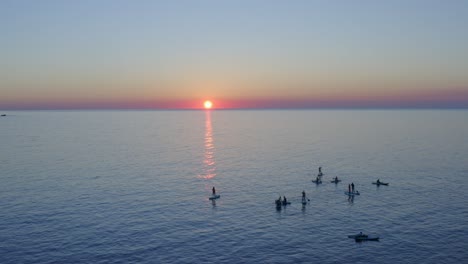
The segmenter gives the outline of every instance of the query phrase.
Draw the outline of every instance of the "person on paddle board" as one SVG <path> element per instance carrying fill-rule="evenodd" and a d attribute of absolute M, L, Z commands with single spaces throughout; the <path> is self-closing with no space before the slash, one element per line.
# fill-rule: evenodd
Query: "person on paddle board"
<path fill-rule="evenodd" d="M 287 199 L 284 195 L 283 197 L 283 204 L 286 205 L 287 203 Z"/>
<path fill-rule="evenodd" d="M 277 208 L 280 208 L 281 207 L 281 203 L 280 199 L 279 199 L 275 201 Z"/>
<path fill-rule="evenodd" d="M 354 183 L 351 184 L 352 192 L 354 192 L 355 188 L 354 187 Z"/>
<path fill-rule="evenodd" d="M 306 197 L 305 191 L 303 189 L 302 196 L 302 201 L 305 201 Z"/>
<path fill-rule="evenodd" d="M 216 191 L 214 186 L 212 189 L 212 194 L 215 195 L 216 195 Z"/>
<path fill-rule="evenodd" d="M 319 167 L 319 174 L 322 174 L 322 170 L 321 172 L 322 167 Z"/>

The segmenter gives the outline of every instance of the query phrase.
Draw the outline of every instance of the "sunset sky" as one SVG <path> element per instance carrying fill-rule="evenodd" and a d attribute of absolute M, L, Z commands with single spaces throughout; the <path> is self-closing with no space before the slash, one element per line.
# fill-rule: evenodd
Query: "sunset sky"
<path fill-rule="evenodd" d="M 92 0 L 70 1 L 2 0 L 0 6 L 0 109 L 183 109 L 202 108 L 204 100 L 212 100 L 214 108 L 358 108 L 363 107 L 468 108 L 468 1 L 358 1 L 207 1 L 148 1 Z"/>

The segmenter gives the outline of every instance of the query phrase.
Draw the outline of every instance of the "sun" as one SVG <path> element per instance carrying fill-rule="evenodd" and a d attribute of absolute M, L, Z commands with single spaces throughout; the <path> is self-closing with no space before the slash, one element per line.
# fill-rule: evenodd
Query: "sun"
<path fill-rule="evenodd" d="M 204 102 L 204 108 L 207 109 L 211 109 L 213 105 L 211 101 L 207 100 L 205 101 Z"/>

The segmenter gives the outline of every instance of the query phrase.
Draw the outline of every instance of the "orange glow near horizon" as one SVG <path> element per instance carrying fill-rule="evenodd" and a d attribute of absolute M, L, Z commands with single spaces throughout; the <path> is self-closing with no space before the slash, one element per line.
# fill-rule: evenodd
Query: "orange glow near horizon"
<path fill-rule="evenodd" d="M 213 105 L 211 101 L 207 100 L 204 102 L 204 108 L 207 109 L 211 109 Z"/>
<path fill-rule="evenodd" d="M 216 97 L 216 101 L 208 100 L 199 97 L 195 98 L 113 98 L 87 98 L 73 98 L 61 97 L 45 99 L 32 97 L 22 100 L 8 96 L 0 98 L 0 110 L 42 110 L 79 109 L 186 109 L 210 111 L 212 109 L 278 109 L 337 108 L 464 108 L 468 107 L 468 90 L 460 88 L 441 91 L 434 89 L 421 92 L 412 91 L 398 92 L 389 91 L 381 94 L 374 93 L 334 94 L 325 94 L 314 96 L 253 96 L 245 95 L 238 97 Z"/>

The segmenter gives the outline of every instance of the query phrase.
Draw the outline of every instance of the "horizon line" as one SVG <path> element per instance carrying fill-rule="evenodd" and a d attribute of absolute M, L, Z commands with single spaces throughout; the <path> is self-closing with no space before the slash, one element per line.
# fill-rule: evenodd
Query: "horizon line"
<path fill-rule="evenodd" d="M 424 106 L 414 106 L 410 107 L 396 106 L 367 106 L 351 106 L 347 107 L 254 107 L 232 108 L 213 108 L 209 109 L 199 108 L 134 108 L 117 107 L 113 108 L 112 107 L 94 108 L 80 108 L 76 107 L 66 108 L 48 108 L 44 107 L 28 108 L 0 108 L 0 111 L 234 111 L 257 110 L 468 110 L 468 106 L 436 106 L 432 107 Z"/>

